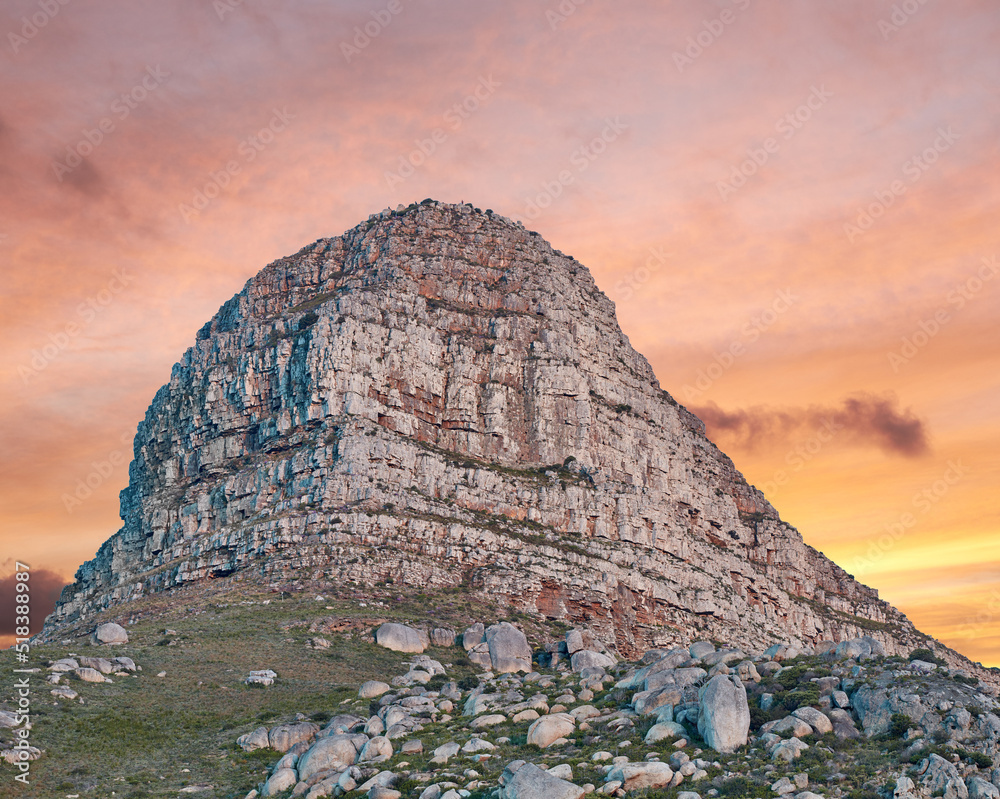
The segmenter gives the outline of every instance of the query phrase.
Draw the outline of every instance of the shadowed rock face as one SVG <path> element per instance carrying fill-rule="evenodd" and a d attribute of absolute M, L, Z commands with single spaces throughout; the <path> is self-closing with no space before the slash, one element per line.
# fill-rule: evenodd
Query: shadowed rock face
<path fill-rule="evenodd" d="M 704 425 L 662 390 L 646 359 L 632 349 L 617 323 L 613 306 L 584 267 L 509 219 L 463 206 L 426 202 L 399 212 L 383 212 L 337 238 L 324 239 L 263 269 L 207 323 L 152 401 L 135 439 L 129 486 L 120 494 L 123 525 L 75 575 L 44 633 L 133 597 L 193 581 L 239 573 L 270 581 L 395 581 L 424 587 L 470 584 L 519 608 L 573 621 L 586 620 L 625 654 L 653 645 L 712 637 L 750 646 L 779 639 L 803 643 L 871 634 L 892 651 L 909 646 L 916 633 L 905 617 L 806 544 L 705 436 Z"/>

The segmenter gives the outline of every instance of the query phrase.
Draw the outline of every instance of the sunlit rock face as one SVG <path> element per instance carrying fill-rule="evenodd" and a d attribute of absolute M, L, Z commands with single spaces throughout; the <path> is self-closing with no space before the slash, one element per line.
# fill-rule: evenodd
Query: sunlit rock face
<path fill-rule="evenodd" d="M 75 575 L 45 632 L 131 598 L 197 580 L 255 578 L 273 583 L 383 582 L 433 587 L 466 584 L 521 609 L 592 624 L 626 654 L 650 646 L 710 637 L 754 647 L 781 639 L 800 644 L 872 634 L 892 652 L 907 648 L 917 635 L 905 617 L 808 545 L 706 437 L 704 425 L 661 388 L 649 364 L 619 329 L 613 303 L 597 287 L 588 269 L 510 219 L 469 206 L 427 202 L 372 217 L 340 237 L 323 239 L 264 268 L 206 324 L 153 400 L 137 431 L 128 487 L 120 495 L 123 525 Z"/>

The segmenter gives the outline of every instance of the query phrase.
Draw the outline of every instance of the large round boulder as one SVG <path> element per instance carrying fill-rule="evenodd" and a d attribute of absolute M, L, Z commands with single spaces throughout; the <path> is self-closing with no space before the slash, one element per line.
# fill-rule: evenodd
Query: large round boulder
<path fill-rule="evenodd" d="M 128 635 L 125 629 L 116 623 L 108 622 L 97 626 L 92 636 L 92 643 L 96 645 L 115 645 L 128 643 Z"/>
<path fill-rule="evenodd" d="M 406 653 L 422 653 L 429 644 L 429 639 L 426 633 L 403 624 L 388 622 L 381 625 L 375 633 L 376 644 L 391 650 Z"/>
<path fill-rule="evenodd" d="M 572 734 L 575 729 L 575 719 L 567 714 L 558 713 L 544 716 L 532 723 L 528 730 L 526 744 L 533 744 L 541 748 L 546 748 L 559 739 Z"/>
<path fill-rule="evenodd" d="M 330 769 L 343 770 L 356 762 L 359 753 L 368 741 L 368 737 L 362 734 L 338 734 L 319 739 L 312 747 L 301 756 L 297 764 L 300 780 L 306 780 L 312 775 L 321 771 Z"/>

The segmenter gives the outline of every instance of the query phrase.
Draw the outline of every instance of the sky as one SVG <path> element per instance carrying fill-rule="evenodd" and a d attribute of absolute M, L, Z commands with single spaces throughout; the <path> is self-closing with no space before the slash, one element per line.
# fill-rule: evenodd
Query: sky
<path fill-rule="evenodd" d="M 996 544 L 1000 438 L 1000 102 L 1000 7 L 992 0 L 771 0 L 466 2 L 286 0 L 140 0 L 124 5 L 85 0 L 6 0 L 0 15 L 0 337 L 0 597 L 6 635 L 17 562 L 29 565 L 43 615 L 63 582 L 119 527 L 118 506 L 137 422 L 203 323 L 266 264 L 322 237 L 338 235 L 378 211 L 427 198 L 466 202 L 520 220 L 590 268 L 635 348 L 648 357 L 663 387 L 706 420 L 710 436 L 809 542 L 901 609 L 923 630 L 986 665 L 1000 665 L 1000 552 Z"/>

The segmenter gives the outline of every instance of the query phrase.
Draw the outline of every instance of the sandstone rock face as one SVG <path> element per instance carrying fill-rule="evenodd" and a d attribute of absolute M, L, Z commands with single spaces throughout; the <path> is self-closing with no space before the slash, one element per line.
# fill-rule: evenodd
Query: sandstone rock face
<path fill-rule="evenodd" d="M 217 578 L 383 582 L 445 588 L 465 582 L 522 610 L 587 624 L 624 656 L 652 646 L 712 638 L 750 647 L 774 639 L 800 645 L 872 634 L 891 652 L 908 651 L 918 642 L 907 619 L 811 547 L 706 437 L 704 425 L 662 389 L 647 360 L 632 348 L 615 319 L 614 307 L 583 266 L 510 219 L 469 207 L 428 201 L 397 212 L 382 212 L 341 236 L 321 240 L 264 268 L 206 324 L 151 403 L 135 439 L 129 486 L 120 494 L 123 525 L 77 573 L 43 632 L 45 638 L 116 603 L 192 581 Z"/>

